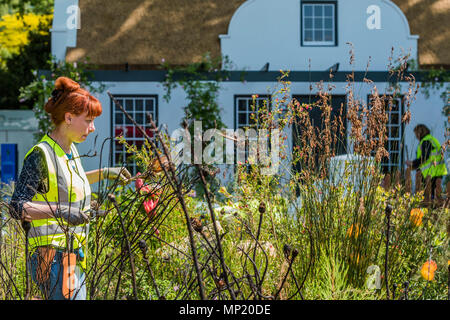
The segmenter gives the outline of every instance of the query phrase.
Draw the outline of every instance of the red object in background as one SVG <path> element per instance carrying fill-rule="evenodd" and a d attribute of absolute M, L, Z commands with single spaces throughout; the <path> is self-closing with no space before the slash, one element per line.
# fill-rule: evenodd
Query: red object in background
<path fill-rule="evenodd" d="M 116 126 L 114 132 L 115 137 L 123 136 L 127 142 L 127 143 L 131 145 L 135 145 L 139 148 L 141 148 L 144 143 L 144 136 L 140 130 L 136 127 L 131 125 L 129 126 Z M 145 128 L 144 130 L 147 135 L 151 138 L 155 137 L 154 136 L 154 131 L 149 128 Z M 121 146 L 120 145 L 117 141 L 116 147 L 117 147 Z M 140 140 L 135 140 L 135 139 L 139 139 Z"/>
<path fill-rule="evenodd" d="M 116 138 L 117 137 L 122 135 L 126 138 L 143 138 L 143 135 L 141 131 L 136 127 L 132 125 L 127 125 L 129 126 L 117 126 L 116 125 L 114 134 Z M 151 138 L 155 135 L 154 134 L 153 130 L 149 128 L 145 128 L 144 130 L 147 135 Z"/>

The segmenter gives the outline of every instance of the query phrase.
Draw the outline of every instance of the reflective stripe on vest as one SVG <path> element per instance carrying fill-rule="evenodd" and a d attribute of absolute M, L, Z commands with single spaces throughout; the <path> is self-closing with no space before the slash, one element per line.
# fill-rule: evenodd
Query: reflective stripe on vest
<path fill-rule="evenodd" d="M 441 146 L 439 142 L 436 138 L 429 134 L 421 140 L 419 145 L 417 149 L 417 158 L 420 159 L 422 155 L 421 145 L 425 141 L 429 141 L 432 145 L 432 149 L 429 157 L 424 163 L 420 165 L 420 169 L 424 178 L 428 176 L 432 178 L 434 177 L 447 175 L 447 171 L 445 163 L 443 156 L 441 152 Z"/>
<path fill-rule="evenodd" d="M 37 145 L 35 146 L 26 154 L 25 159 L 36 147 L 43 151 L 48 169 L 48 193 L 38 193 L 33 197 L 32 202 L 49 205 L 54 207 L 61 206 L 65 206 L 69 207 L 70 212 L 80 211 L 85 212 L 90 208 L 91 189 L 86 175 L 82 166 L 78 152 L 74 144 L 71 145 L 72 160 L 69 160 L 66 154 L 56 142 L 46 135 L 45 135 Z M 70 226 L 62 219 L 52 217 L 47 219 L 32 220 L 29 236 L 29 244 L 31 249 L 40 246 L 52 246 L 58 248 L 66 248 L 70 246 L 74 249 L 86 246 L 89 224 L 84 224 L 77 226 Z M 73 163 L 76 169 L 72 168 Z M 86 249 L 83 250 L 86 256 Z"/>

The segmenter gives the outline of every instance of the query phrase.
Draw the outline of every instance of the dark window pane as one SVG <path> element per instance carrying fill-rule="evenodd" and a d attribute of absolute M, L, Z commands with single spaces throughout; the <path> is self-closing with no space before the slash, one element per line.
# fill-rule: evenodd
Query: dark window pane
<path fill-rule="evenodd" d="M 144 120 L 143 113 L 136 113 L 134 118 L 137 123 L 142 125 L 143 123 L 144 125 Z"/>
<path fill-rule="evenodd" d="M 238 110 L 241 111 L 246 111 L 247 109 L 247 101 L 242 99 L 239 99 L 238 102 Z"/>
<path fill-rule="evenodd" d="M 124 156 L 123 158 L 123 153 L 121 152 L 116 152 L 115 156 L 116 164 L 118 164 L 122 163 Z"/>
<path fill-rule="evenodd" d="M 393 124 L 398 124 L 396 125 L 400 124 L 399 119 L 399 114 L 397 113 L 391 113 L 390 116 L 390 123 Z"/>
<path fill-rule="evenodd" d="M 123 117 L 124 117 L 123 113 L 115 113 L 115 124 L 123 124 Z"/>
<path fill-rule="evenodd" d="M 132 121 L 127 117 L 125 117 L 125 124 L 132 124 Z"/>
<path fill-rule="evenodd" d="M 390 130 L 391 132 L 390 137 L 393 138 L 399 138 L 399 127 L 391 127 Z"/>
<path fill-rule="evenodd" d="M 307 28 L 311 29 L 313 25 L 313 19 L 311 18 L 305 18 L 305 22 L 304 27 Z"/>
<path fill-rule="evenodd" d="M 393 164 L 397 164 L 399 161 L 399 153 L 397 152 L 390 152 L 390 163 Z"/>
<path fill-rule="evenodd" d="M 398 111 L 399 109 L 399 103 L 396 99 L 395 102 L 394 100 L 390 106 L 391 110 L 392 111 Z"/>
<path fill-rule="evenodd" d="M 305 37 L 304 41 L 313 41 L 313 35 L 312 30 L 305 30 Z"/>
<path fill-rule="evenodd" d="M 238 125 L 241 126 L 241 125 L 245 125 L 247 124 L 247 120 L 246 113 L 239 113 L 238 121 Z"/>
<path fill-rule="evenodd" d="M 138 149 L 141 149 L 143 144 L 143 140 L 136 140 L 134 143 L 134 145 L 136 145 Z"/>
<path fill-rule="evenodd" d="M 334 21 L 330 18 L 326 18 L 328 19 L 325 19 L 325 28 L 327 29 L 331 29 L 333 28 L 332 21 Z"/>
<path fill-rule="evenodd" d="M 153 109 L 153 100 L 149 99 L 145 100 L 145 106 L 147 111 L 152 111 Z"/>
<path fill-rule="evenodd" d="M 133 111 L 133 100 L 129 99 L 128 99 L 126 100 L 125 101 L 125 110 L 128 111 Z"/>
<path fill-rule="evenodd" d="M 323 41 L 323 34 L 321 30 L 317 30 L 319 31 L 315 31 L 314 34 L 314 41 Z"/>
<path fill-rule="evenodd" d="M 326 5 L 324 8 L 324 15 L 330 17 L 332 16 L 333 8 L 333 6 L 331 5 Z"/>
<path fill-rule="evenodd" d="M 333 39 L 333 34 L 331 30 L 325 30 L 325 41 L 332 41 Z"/>
<path fill-rule="evenodd" d="M 323 27 L 323 19 L 321 18 L 315 18 L 314 23 L 314 28 L 317 29 L 322 29 Z"/>
<path fill-rule="evenodd" d="M 307 16 L 312 16 L 312 5 L 304 5 L 304 15 Z"/>
<path fill-rule="evenodd" d="M 323 15 L 323 7 L 320 5 L 315 5 L 314 8 L 314 15 L 315 17 L 319 17 Z"/>
<path fill-rule="evenodd" d="M 121 99 L 116 99 L 116 100 L 123 108 L 124 104 L 124 101 Z M 120 109 L 113 101 L 113 103 L 115 110 L 120 111 Z"/>
<path fill-rule="evenodd" d="M 143 109 L 143 100 L 139 99 L 137 100 L 135 100 L 135 110 L 138 111 L 142 111 Z"/>

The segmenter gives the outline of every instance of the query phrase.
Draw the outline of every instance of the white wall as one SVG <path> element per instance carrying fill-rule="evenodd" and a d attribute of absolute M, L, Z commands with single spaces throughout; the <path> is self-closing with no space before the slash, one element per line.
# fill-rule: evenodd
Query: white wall
<path fill-rule="evenodd" d="M 237 9 L 230 22 L 227 34 L 220 36 L 222 55 L 230 58 L 237 70 L 260 70 L 266 62 L 270 63 L 269 70 L 298 70 L 305 71 L 309 70 L 309 59 L 311 59 L 311 70 L 326 70 L 339 61 L 341 71 L 358 70 L 364 70 L 371 56 L 370 70 L 379 71 L 387 70 L 388 60 L 393 46 L 395 48 L 394 57 L 401 55 L 403 50 L 407 52 L 411 49 L 411 58 L 417 60 L 417 36 L 410 35 L 409 26 L 404 14 L 391 0 L 337 0 L 337 27 L 338 31 L 337 46 L 333 47 L 301 47 L 300 37 L 301 31 L 300 0 L 248 0 Z M 370 30 L 367 26 L 367 19 L 372 15 L 367 13 L 367 8 L 372 5 L 380 7 L 381 28 Z M 354 65 L 350 65 L 349 47 L 346 42 L 351 42 L 354 46 L 356 60 Z"/>
<path fill-rule="evenodd" d="M 78 8 L 78 0 L 56 0 L 54 6 L 54 13 L 53 24 L 51 30 L 51 53 L 55 56 L 57 60 L 61 61 L 65 60 L 67 48 L 76 46 L 77 28 L 72 27 L 74 7 Z"/>

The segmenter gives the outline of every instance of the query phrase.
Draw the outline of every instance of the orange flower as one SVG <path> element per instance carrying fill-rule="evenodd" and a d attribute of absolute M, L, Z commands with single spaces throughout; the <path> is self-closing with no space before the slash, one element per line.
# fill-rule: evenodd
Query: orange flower
<path fill-rule="evenodd" d="M 360 235 L 361 231 L 358 225 L 355 225 L 354 227 L 353 223 L 349 229 L 348 228 L 347 235 L 348 237 L 352 237 L 354 234 L 355 240 Z"/>
<path fill-rule="evenodd" d="M 424 263 L 421 269 L 421 274 L 424 279 L 428 281 L 430 281 L 434 279 L 434 273 L 437 269 L 437 265 L 435 261 L 431 260 Z"/>
<path fill-rule="evenodd" d="M 422 210 L 419 208 L 413 208 L 410 213 L 410 220 L 413 225 L 417 227 L 421 226 L 422 224 L 422 219 L 424 214 Z"/>

